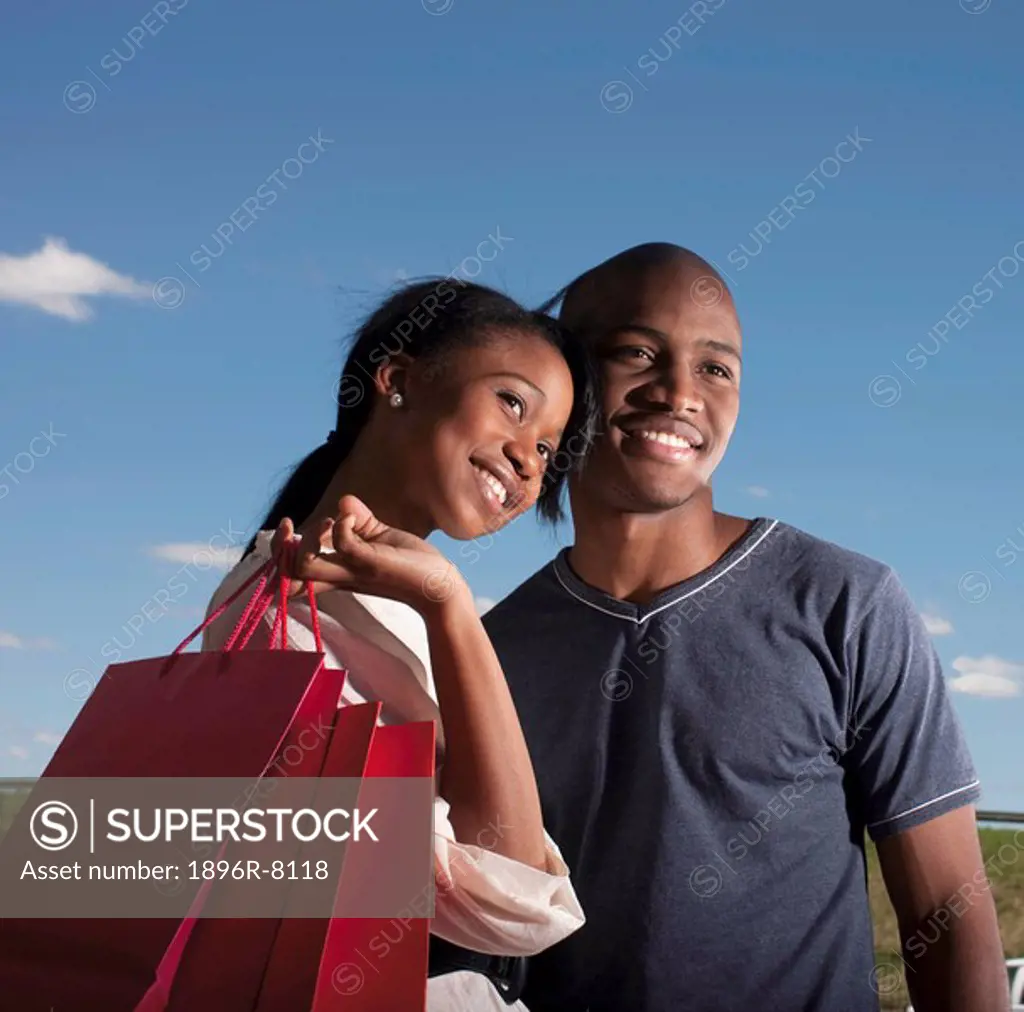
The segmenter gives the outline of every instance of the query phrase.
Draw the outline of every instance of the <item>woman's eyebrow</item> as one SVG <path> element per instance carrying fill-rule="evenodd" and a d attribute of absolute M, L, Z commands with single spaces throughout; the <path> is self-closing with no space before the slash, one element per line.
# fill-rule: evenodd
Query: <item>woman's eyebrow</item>
<path fill-rule="evenodd" d="M 517 372 L 511 371 L 503 371 L 492 374 L 495 378 L 500 377 L 513 378 L 517 379 L 535 391 L 542 399 L 546 400 L 547 396 L 545 392 L 532 381 L 525 376 Z"/>

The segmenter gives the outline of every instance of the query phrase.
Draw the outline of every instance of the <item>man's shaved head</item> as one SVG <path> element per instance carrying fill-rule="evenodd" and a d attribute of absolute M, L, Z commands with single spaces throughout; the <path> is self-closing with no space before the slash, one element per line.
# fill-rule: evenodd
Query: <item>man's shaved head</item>
<path fill-rule="evenodd" d="M 712 306 L 725 299 L 731 304 L 732 298 L 719 272 L 709 263 L 693 251 L 672 243 L 654 242 L 635 246 L 611 257 L 582 275 L 564 289 L 553 301 L 562 300 L 560 319 L 569 327 L 587 331 L 596 321 L 596 317 L 605 315 L 612 309 L 626 310 L 638 299 L 641 290 L 653 287 L 683 291 L 699 306 Z"/>

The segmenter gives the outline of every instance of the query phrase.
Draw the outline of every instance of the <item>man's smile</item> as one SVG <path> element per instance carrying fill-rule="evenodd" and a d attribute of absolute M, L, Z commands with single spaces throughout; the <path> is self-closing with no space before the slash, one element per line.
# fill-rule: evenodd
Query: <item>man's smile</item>
<path fill-rule="evenodd" d="M 680 419 L 647 415 L 642 417 L 635 416 L 617 423 L 624 436 L 622 443 L 622 451 L 632 456 L 639 456 L 670 463 L 678 463 L 694 459 L 705 447 L 705 437 L 692 423 Z"/>

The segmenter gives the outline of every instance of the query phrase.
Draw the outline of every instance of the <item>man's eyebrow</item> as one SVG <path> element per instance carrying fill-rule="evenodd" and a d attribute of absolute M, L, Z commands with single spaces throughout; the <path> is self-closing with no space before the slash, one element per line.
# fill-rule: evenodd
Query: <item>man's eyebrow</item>
<path fill-rule="evenodd" d="M 655 328 L 646 325 L 633 323 L 625 323 L 611 326 L 604 331 L 604 337 L 613 336 L 620 333 L 626 333 L 630 332 L 643 334 L 667 344 L 671 339 L 668 334 Z"/>
<path fill-rule="evenodd" d="M 732 356 L 742 365 L 742 358 L 738 349 L 731 343 L 713 339 L 702 339 L 699 343 L 704 346 L 728 355 Z"/>
<path fill-rule="evenodd" d="M 627 323 L 628 324 L 615 325 L 605 331 L 605 336 L 614 336 L 615 334 L 631 332 L 645 335 L 666 344 L 670 342 L 671 338 L 668 334 L 656 328 L 641 324 Z M 702 346 L 732 356 L 742 365 L 742 357 L 737 347 L 733 343 L 707 338 L 697 342 Z"/>

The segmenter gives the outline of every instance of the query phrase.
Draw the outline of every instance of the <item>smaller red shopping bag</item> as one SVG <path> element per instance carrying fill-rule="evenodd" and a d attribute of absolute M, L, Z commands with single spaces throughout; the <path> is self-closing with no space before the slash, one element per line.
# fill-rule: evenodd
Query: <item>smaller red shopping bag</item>
<path fill-rule="evenodd" d="M 361 906 L 360 898 L 376 890 L 382 876 L 406 875 L 412 893 L 425 877 L 428 883 L 426 893 L 420 889 L 413 909 L 391 918 L 357 918 L 337 916 L 328 920 L 283 920 L 255 1012 L 425 1012 L 430 920 L 423 915 L 432 896 L 433 843 L 432 831 L 436 727 L 431 721 L 371 728 L 372 739 L 363 772 L 364 782 L 382 778 L 423 778 L 425 790 L 416 794 L 417 810 L 400 813 L 392 808 L 384 809 L 380 833 L 406 832 L 410 823 L 424 828 L 423 867 L 382 867 L 371 849 L 356 849 L 343 865 L 333 907 L 338 915 Z M 348 728 L 353 743 L 332 749 L 323 769 L 344 770 L 366 729 L 360 717 L 350 716 Z M 335 740 L 347 741 L 340 733 L 346 714 L 343 710 Z"/>
<path fill-rule="evenodd" d="M 29 815 L 46 796 L 52 778 L 242 778 L 257 781 L 267 775 L 283 750 L 305 730 L 332 728 L 345 674 L 325 667 L 321 653 L 275 650 L 243 650 L 273 598 L 270 580 L 274 563 L 266 564 L 168 656 L 109 666 L 80 712 L 0 847 L 0 866 L 6 870 L 19 863 L 3 859 L 26 845 Z M 182 925 L 181 919 L 27 918 L 0 918 L 0 991 L 5 1006 L 23 1012 L 46 1012 L 90 1008 L 113 1012 L 131 1012 L 156 979 L 157 971 Z M 185 647 L 255 581 L 257 588 L 222 652 L 183 653 Z M 279 624 L 284 642 L 285 609 L 279 608 Z M 318 761 L 327 756 L 326 734 Z M 277 581 L 285 601 L 287 582 Z"/>
<path fill-rule="evenodd" d="M 290 898 L 290 903 L 279 926 L 272 952 L 268 960 L 255 1008 L 260 1012 L 293 1012 L 304 1007 L 309 1008 L 315 989 L 321 954 L 330 924 L 322 918 L 305 918 L 292 915 L 303 909 L 307 892 L 322 888 L 317 882 L 298 882 Z M 346 707 L 339 710 L 335 731 L 322 773 L 324 777 L 364 777 L 381 707 L 380 702 Z"/>
<path fill-rule="evenodd" d="M 331 923 L 320 964 L 312 1012 L 425 1012 L 428 967 L 430 919 L 422 915 L 396 918 L 335 919 Z M 429 777 L 433 791 L 436 729 L 432 721 L 377 728 L 364 777 L 369 778 Z M 370 852 L 360 851 L 343 867 L 336 908 L 343 910 L 355 901 L 360 891 L 373 888 L 373 877 L 387 871 L 375 867 Z M 433 873 L 433 807 L 419 815 L 430 823 L 428 862 Z M 388 812 L 397 829 L 397 812 Z"/>

